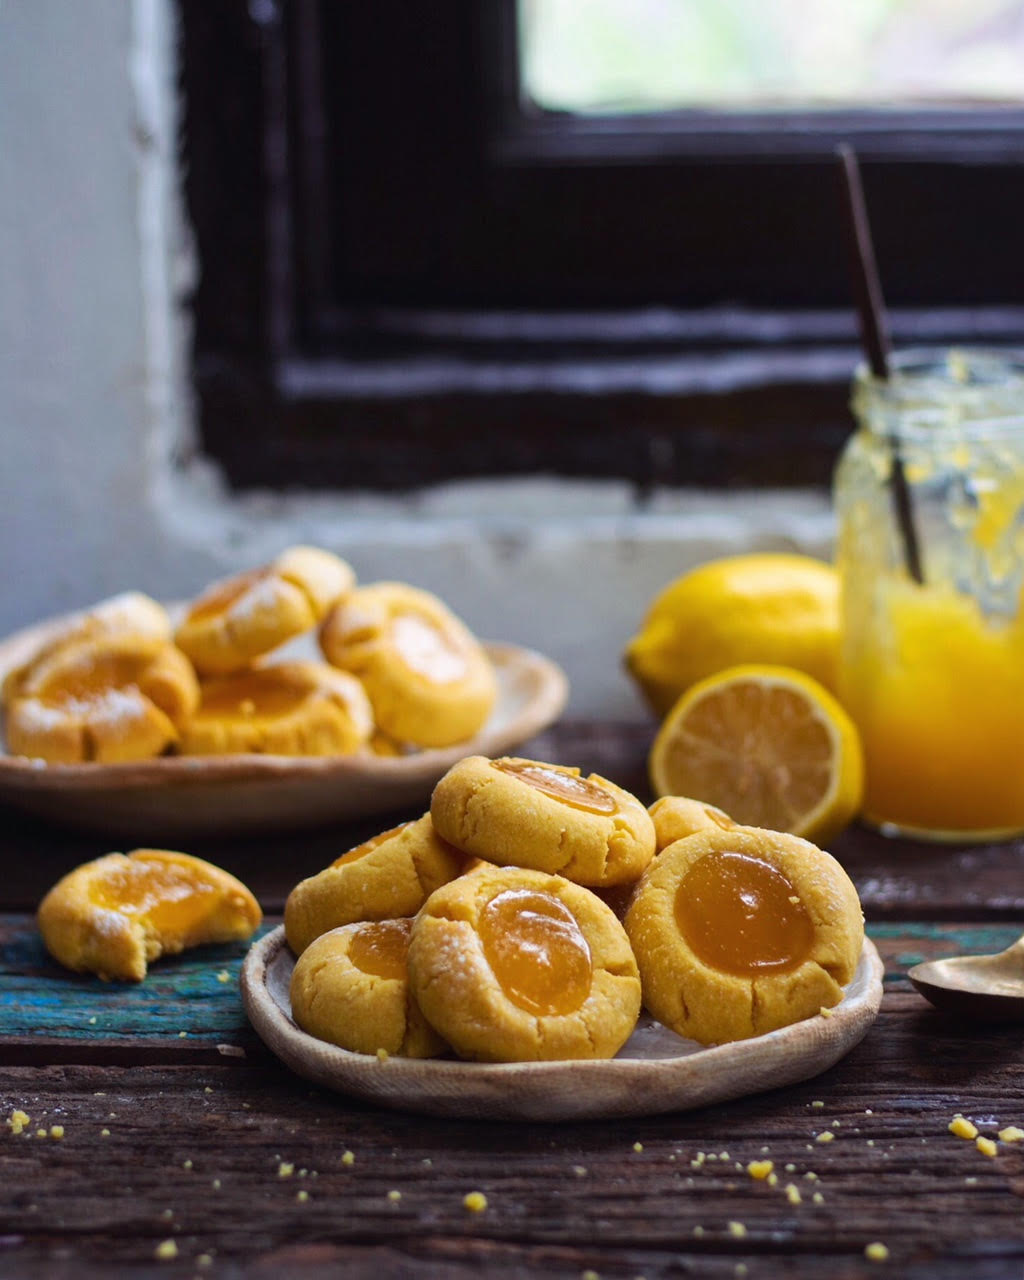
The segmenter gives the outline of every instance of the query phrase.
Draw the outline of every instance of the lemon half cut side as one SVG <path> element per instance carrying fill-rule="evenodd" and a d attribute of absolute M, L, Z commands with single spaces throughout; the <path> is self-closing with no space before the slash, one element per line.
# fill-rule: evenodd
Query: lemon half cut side
<path fill-rule="evenodd" d="M 863 797 L 864 761 L 857 731 L 845 710 L 820 683 L 796 669 L 764 665 L 735 666 L 697 683 L 678 700 L 659 730 L 649 756 L 650 779 L 657 795 L 686 795 L 716 806 L 742 825 L 790 832 L 822 845 L 835 836 L 858 813 Z"/>

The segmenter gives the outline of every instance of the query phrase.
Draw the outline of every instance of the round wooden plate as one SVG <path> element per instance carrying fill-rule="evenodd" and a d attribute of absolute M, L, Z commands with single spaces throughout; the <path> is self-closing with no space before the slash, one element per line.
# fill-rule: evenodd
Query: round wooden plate
<path fill-rule="evenodd" d="M 504 755 L 552 723 L 562 712 L 569 692 L 565 675 L 553 661 L 533 651 L 508 644 L 488 643 L 485 647 L 494 664 L 499 682 L 499 699 L 485 728 L 473 738 L 452 748 L 421 751 L 403 756 L 292 757 L 265 755 L 167 756 L 126 764 L 49 765 L 0 751 L 0 800 L 66 824 L 136 837 L 140 831 L 153 831 L 161 841 L 193 835 L 296 829 L 396 810 L 425 802 L 438 779 L 458 760 L 470 754 Z M 8 671 L 24 662 L 68 617 L 36 625 L 0 641 L 0 683 Z M 319 657 L 310 634 L 277 651 L 276 658 Z"/>
<path fill-rule="evenodd" d="M 681 1038 L 643 1015 L 636 1031 L 614 1060 L 480 1064 L 452 1060 L 386 1059 L 352 1053 L 301 1032 L 290 1016 L 289 984 L 295 960 L 280 927 L 260 939 L 249 951 L 241 975 L 242 995 L 250 1021 L 267 1046 L 296 1073 L 326 1088 L 367 1099 L 385 1107 L 433 1115 L 560 1121 L 647 1115 L 697 1108 L 805 1080 L 829 1068 L 861 1040 L 876 1017 L 881 1002 L 883 965 L 873 944 L 866 939 L 854 979 L 830 1017 L 815 1017 L 760 1037 L 709 1048 Z"/>

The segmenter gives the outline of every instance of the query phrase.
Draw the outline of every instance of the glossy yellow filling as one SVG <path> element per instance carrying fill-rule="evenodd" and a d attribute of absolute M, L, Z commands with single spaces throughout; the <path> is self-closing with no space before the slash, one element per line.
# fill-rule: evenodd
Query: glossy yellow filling
<path fill-rule="evenodd" d="M 493 767 L 574 808 L 597 814 L 613 814 L 618 807 L 615 797 L 603 788 L 568 772 L 529 762 L 499 760 L 492 763 Z"/>
<path fill-rule="evenodd" d="M 379 977 L 393 979 L 404 979 L 407 975 L 407 962 L 412 919 L 397 919 L 370 923 L 363 926 L 353 936 L 348 953 L 350 961 L 363 972 Z"/>
<path fill-rule="evenodd" d="M 486 959 L 501 988 L 511 1001 L 534 1015 L 557 1016 L 572 1013 L 583 1004 L 590 992 L 593 969 L 590 949 L 573 913 L 552 894 L 523 889 L 510 889 L 496 895 L 482 910 L 477 927 Z"/>
<path fill-rule="evenodd" d="M 814 938 L 812 920 L 790 881 L 774 866 L 765 860 L 736 852 L 722 851 L 708 854 L 693 865 L 680 882 L 675 899 L 675 916 L 681 935 L 698 959 L 721 972 L 748 977 L 793 970 L 807 957 Z"/>

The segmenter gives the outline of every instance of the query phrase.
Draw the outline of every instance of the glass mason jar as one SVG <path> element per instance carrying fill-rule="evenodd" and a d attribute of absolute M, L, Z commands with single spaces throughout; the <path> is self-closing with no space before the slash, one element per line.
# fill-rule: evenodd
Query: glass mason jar
<path fill-rule="evenodd" d="M 1024 354 L 981 350 L 908 350 L 893 356 L 889 380 L 879 380 L 862 367 L 855 375 L 852 404 L 858 427 L 842 454 L 835 475 L 841 610 L 840 698 L 861 731 L 866 761 L 865 819 L 885 831 L 929 839 L 976 841 L 1024 833 Z M 905 479 L 906 519 L 899 517 L 900 469 Z M 917 541 L 919 565 L 907 546 Z"/>

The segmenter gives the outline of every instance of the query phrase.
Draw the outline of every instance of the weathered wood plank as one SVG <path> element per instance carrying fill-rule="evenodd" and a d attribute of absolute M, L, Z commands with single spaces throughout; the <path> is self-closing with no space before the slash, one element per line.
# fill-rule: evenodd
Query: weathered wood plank
<path fill-rule="evenodd" d="M 47 955 L 32 920 L 21 915 L 0 916 L 0 1063 L 71 1063 L 215 1062 L 227 1056 L 239 1060 L 263 1049 L 245 1016 L 238 990 L 238 975 L 247 947 L 243 944 L 199 948 L 155 963 L 142 984 L 108 983 L 64 970 Z M 904 975 L 909 966 L 927 958 L 1001 950 L 1017 937 L 1016 926 L 879 922 L 868 927 L 886 965 L 886 992 L 908 992 L 912 1007 L 928 1008 L 912 990 Z M 261 934 L 278 923 L 273 918 L 264 925 Z"/>
<path fill-rule="evenodd" d="M 247 947 L 243 944 L 199 948 L 155 963 L 142 984 L 112 983 L 66 971 L 48 956 L 31 919 L 20 915 L 0 916 L 0 1063 L 75 1062 L 148 1062 L 215 1061 L 226 1054 L 239 1058 L 261 1048 L 246 1019 L 238 991 L 238 975 Z M 1018 936 L 1014 926 L 882 922 L 868 927 L 886 963 L 886 989 L 911 991 L 904 975 L 907 967 L 926 958 L 1001 950 Z M 273 919 L 265 924 L 261 933 L 277 924 Z"/>
<path fill-rule="evenodd" d="M 1024 1258 L 1024 1147 L 1002 1144 L 994 1159 L 946 1132 L 954 1110 L 973 1116 L 986 1131 L 1024 1120 L 1024 1087 L 1017 1036 L 1008 1033 L 964 1039 L 936 1018 L 926 1039 L 900 1000 L 855 1052 L 816 1082 L 694 1113 L 604 1124 L 523 1125 L 431 1120 L 393 1114 L 316 1090 L 273 1066 L 201 1069 L 60 1067 L 0 1070 L 0 1114 L 20 1106 L 32 1117 L 27 1136 L 0 1132 L 0 1274 L 52 1274 L 62 1255 L 76 1266 L 147 1268 L 161 1239 L 175 1239 L 182 1263 L 214 1250 L 220 1275 L 257 1264 L 299 1275 L 345 1265 L 358 1275 L 468 1275 L 471 1266 L 495 1275 L 577 1276 L 588 1267 L 608 1276 L 731 1275 L 740 1262 L 754 1275 L 865 1275 L 864 1246 L 874 1239 L 887 1244 L 897 1269 L 920 1267 L 920 1275 L 993 1275 Z M 755 1183 L 744 1170 L 748 1161 L 771 1158 L 780 1184 Z M 484 1214 L 469 1214 L 462 1198 L 474 1189 L 488 1196 Z M 62 1140 L 33 1136 L 54 1124 L 64 1125 Z M 836 1135 L 828 1145 L 814 1141 L 823 1130 Z M 282 1161 L 294 1166 L 290 1177 L 278 1176 Z M 787 1185 L 798 1188 L 799 1204 L 787 1198 Z"/>

